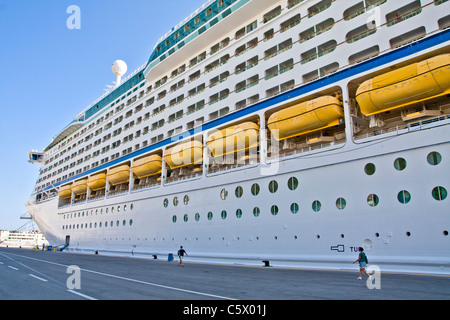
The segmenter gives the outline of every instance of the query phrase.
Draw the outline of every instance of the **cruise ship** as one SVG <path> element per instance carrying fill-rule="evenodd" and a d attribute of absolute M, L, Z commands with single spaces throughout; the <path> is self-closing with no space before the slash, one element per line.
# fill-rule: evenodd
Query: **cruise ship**
<path fill-rule="evenodd" d="M 314 268 L 352 269 L 359 246 L 364 248 L 370 262 L 382 270 L 450 274 L 450 218 L 448 193 L 450 186 L 450 0 L 210 0 L 160 38 L 144 65 L 127 75 L 127 64 L 119 59 L 113 63 L 116 85 L 86 108 L 61 130 L 42 152 L 29 152 L 30 162 L 40 164 L 40 173 L 26 208 L 51 245 L 75 252 L 153 256 L 164 260 L 184 245 L 190 260 Z"/>

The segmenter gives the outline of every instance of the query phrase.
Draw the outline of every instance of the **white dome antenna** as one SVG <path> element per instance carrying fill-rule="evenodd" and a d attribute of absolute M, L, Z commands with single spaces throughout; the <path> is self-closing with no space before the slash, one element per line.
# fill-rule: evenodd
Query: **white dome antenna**
<path fill-rule="evenodd" d="M 122 77 L 127 71 L 127 65 L 124 61 L 120 60 L 115 60 L 112 66 L 112 70 L 116 77 L 116 85 L 117 87 L 120 86 Z"/>

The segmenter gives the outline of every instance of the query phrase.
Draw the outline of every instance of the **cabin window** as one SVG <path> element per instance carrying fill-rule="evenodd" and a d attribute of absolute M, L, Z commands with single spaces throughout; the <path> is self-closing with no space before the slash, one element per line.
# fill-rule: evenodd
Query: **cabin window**
<path fill-rule="evenodd" d="M 269 185 L 269 190 L 271 193 L 275 193 L 278 189 L 278 185 L 277 181 L 274 180 L 270 182 Z"/>
<path fill-rule="evenodd" d="M 272 215 L 276 216 L 278 214 L 279 210 L 278 206 L 274 205 L 271 207 L 271 211 Z"/>
<path fill-rule="evenodd" d="M 364 170 L 367 175 L 373 175 L 375 173 L 376 169 L 375 165 L 372 163 L 370 163 L 365 166 Z"/>
<path fill-rule="evenodd" d="M 251 193 L 255 196 L 259 194 L 260 190 L 260 186 L 256 183 L 252 185 L 251 189 Z"/>
<path fill-rule="evenodd" d="M 291 177 L 288 181 L 288 188 L 291 190 L 296 190 L 298 186 L 298 179 L 294 177 Z"/>
<path fill-rule="evenodd" d="M 429 164 L 434 166 L 440 164 L 441 160 L 442 162 L 442 157 L 440 153 L 436 152 L 432 152 L 427 156 L 427 160 Z"/>
<path fill-rule="evenodd" d="M 227 217 L 227 213 L 224 209 L 221 213 L 221 217 L 224 221 Z"/>
<path fill-rule="evenodd" d="M 375 194 L 370 194 L 367 199 L 367 204 L 368 202 L 369 206 L 374 207 L 378 205 L 379 201 L 379 197 Z"/>
<path fill-rule="evenodd" d="M 404 190 L 403 190 L 399 192 L 398 197 L 397 197 L 400 203 L 405 204 L 409 203 L 411 199 L 411 195 L 408 191 Z"/>
<path fill-rule="evenodd" d="M 243 195 L 243 188 L 240 186 L 238 186 L 235 190 L 235 194 L 237 198 L 241 198 Z"/>
<path fill-rule="evenodd" d="M 312 207 L 313 211 L 315 212 L 319 212 L 321 209 L 321 202 L 317 200 L 313 202 Z"/>
<path fill-rule="evenodd" d="M 407 164 L 406 160 L 402 158 L 399 158 L 394 161 L 394 166 L 396 170 L 401 171 L 405 169 L 407 165 Z"/>
<path fill-rule="evenodd" d="M 296 203 L 292 203 L 290 207 L 290 209 L 293 214 L 297 214 L 299 211 L 299 205 Z"/>
<path fill-rule="evenodd" d="M 440 186 L 436 187 L 432 190 L 432 195 L 435 200 L 442 201 L 446 199 L 448 194 L 446 189 L 444 187 Z"/>
<path fill-rule="evenodd" d="M 336 206 L 339 210 L 343 210 L 346 206 L 346 200 L 343 198 L 338 198 L 336 202 Z"/>

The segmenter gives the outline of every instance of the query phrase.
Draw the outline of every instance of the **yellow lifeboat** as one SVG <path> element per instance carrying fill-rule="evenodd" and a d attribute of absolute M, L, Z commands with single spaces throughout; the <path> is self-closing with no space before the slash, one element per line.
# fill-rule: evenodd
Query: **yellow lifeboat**
<path fill-rule="evenodd" d="M 324 96 L 316 99 L 301 103 L 276 112 L 269 117 L 268 122 L 268 126 L 274 138 L 279 141 L 320 130 L 334 126 L 339 125 L 344 117 L 343 107 L 341 102 L 336 98 L 332 96 Z"/>
<path fill-rule="evenodd" d="M 203 159 L 203 144 L 199 141 L 195 140 L 179 144 L 167 150 L 164 159 L 166 163 L 171 169 L 175 169 L 195 164 L 201 164 Z"/>
<path fill-rule="evenodd" d="M 161 173 L 162 164 L 162 160 L 161 156 L 157 155 L 151 155 L 137 160 L 133 162 L 132 169 L 133 173 L 140 179 Z"/>
<path fill-rule="evenodd" d="M 100 189 L 105 189 L 106 185 L 106 173 L 99 173 L 101 174 L 97 174 L 90 177 L 89 178 L 87 182 L 88 187 L 93 191 L 102 190 Z"/>
<path fill-rule="evenodd" d="M 444 54 L 420 62 L 409 65 L 373 78 L 364 82 L 358 89 L 356 93 L 356 99 L 363 114 L 368 116 L 395 109 L 423 101 L 450 93 L 450 54 Z"/>
<path fill-rule="evenodd" d="M 130 166 L 128 165 L 123 165 L 116 167 L 109 170 L 106 176 L 107 180 L 114 186 L 128 182 L 130 177 Z"/>
<path fill-rule="evenodd" d="M 87 184 L 88 178 L 84 179 L 74 182 L 71 187 L 72 192 L 76 195 L 80 195 L 88 193 L 87 192 Z"/>
<path fill-rule="evenodd" d="M 59 188 L 58 193 L 60 197 L 64 199 L 68 199 L 71 198 L 72 194 L 71 184 L 67 185 L 66 185 Z"/>
<path fill-rule="evenodd" d="M 207 145 L 213 157 L 217 157 L 250 149 L 258 146 L 259 130 L 259 126 L 253 122 L 246 122 L 216 132 L 210 135 L 207 141 Z"/>

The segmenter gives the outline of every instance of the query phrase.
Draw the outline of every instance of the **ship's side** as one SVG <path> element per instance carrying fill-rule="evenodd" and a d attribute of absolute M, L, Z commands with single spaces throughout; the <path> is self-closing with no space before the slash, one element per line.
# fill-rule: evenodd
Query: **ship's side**
<path fill-rule="evenodd" d="M 26 208 L 52 245 L 70 244 L 68 249 L 155 255 L 168 255 L 183 245 L 194 259 L 219 260 L 240 263 L 268 260 L 273 265 L 282 265 L 347 268 L 361 245 L 366 249 L 371 262 L 385 269 L 450 274 L 450 254 L 448 200 L 450 161 L 449 126 L 450 118 L 450 1 L 417 1 L 369 0 L 363 1 L 221 0 L 208 2 L 160 40 L 147 63 L 116 88 L 85 110 L 53 140 L 43 153 L 33 153 L 33 161 L 42 163 L 41 174 Z"/>

